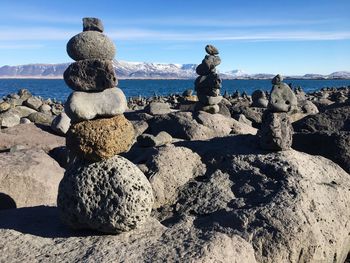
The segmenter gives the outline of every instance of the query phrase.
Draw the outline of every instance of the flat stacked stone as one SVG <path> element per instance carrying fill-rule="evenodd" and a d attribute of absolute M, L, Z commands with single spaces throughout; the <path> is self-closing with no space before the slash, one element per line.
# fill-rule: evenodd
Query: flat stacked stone
<path fill-rule="evenodd" d="M 276 75 L 272 80 L 273 85 L 270 96 L 268 107 L 263 116 L 261 129 L 259 130 L 258 135 L 260 142 L 260 147 L 265 150 L 274 151 L 290 150 L 292 143 L 293 128 L 289 119 L 288 113 L 293 111 L 297 106 L 297 99 L 294 93 L 288 85 L 282 82 L 284 78 L 280 75 Z"/>
<path fill-rule="evenodd" d="M 197 93 L 198 101 L 196 109 L 204 111 L 211 113 L 215 113 L 219 112 L 219 104 L 222 100 L 222 96 L 220 96 L 220 90 L 222 86 L 222 81 L 219 76 L 216 72 L 216 68 L 221 62 L 219 55 L 218 57 L 219 52 L 216 47 L 208 44 L 205 48 L 207 54 L 202 61 L 202 63 L 197 66 L 196 71 L 199 76 L 195 81 L 195 89 Z"/>
<path fill-rule="evenodd" d="M 74 91 L 70 94 L 65 105 L 65 111 L 71 121 L 71 126 L 67 132 L 66 141 L 69 162 L 69 166 L 60 185 L 57 204 L 60 210 L 61 220 L 75 229 L 88 228 L 110 233 L 118 233 L 138 227 L 149 217 L 153 203 L 153 195 L 151 186 L 144 174 L 131 162 L 117 155 L 129 150 L 134 140 L 135 132 L 132 123 L 127 120 L 123 114 L 127 108 L 127 101 L 123 91 L 116 87 L 118 83 L 112 61 L 116 53 L 116 49 L 112 41 L 103 34 L 104 26 L 99 18 L 83 18 L 83 32 L 71 38 L 67 45 L 67 54 L 76 61 L 69 66 L 64 73 L 64 79 L 67 85 Z"/>

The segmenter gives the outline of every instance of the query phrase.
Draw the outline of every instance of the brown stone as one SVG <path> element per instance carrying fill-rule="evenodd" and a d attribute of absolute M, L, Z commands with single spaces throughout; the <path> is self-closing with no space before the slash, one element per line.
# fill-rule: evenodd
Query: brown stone
<path fill-rule="evenodd" d="M 110 158 L 117 154 L 128 151 L 133 142 L 135 132 L 132 123 L 125 118 L 124 115 L 118 115 L 112 118 L 108 118 L 84 121 L 71 125 L 66 138 L 67 149 L 68 149 L 71 160 L 75 159 L 76 156 L 91 161 L 98 161 Z"/>

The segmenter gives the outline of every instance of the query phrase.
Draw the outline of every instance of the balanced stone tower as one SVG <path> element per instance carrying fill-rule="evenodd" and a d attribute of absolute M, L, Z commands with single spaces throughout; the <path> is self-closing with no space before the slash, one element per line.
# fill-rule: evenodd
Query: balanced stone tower
<path fill-rule="evenodd" d="M 133 125 L 122 115 L 127 108 L 127 101 L 123 92 L 117 86 L 117 80 L 112 61 L 116 52 L 113 42 L 102 33 L 104 29 L 101 21 L 96 18 L 83 18 L 83 31 L 70 39 L 67 45 L 67 53 L 75 62 L 70 65 L 64 73 L 64 79 L 67 85 L 74 91 L 70 94 L 65 105 L 65 111 L 71 119 L 72 123 L 66 137 L 66 141 L 69 163 L 63 179 L 60 183 L 57 203 L 62 221 L 74 229 L 83 229 L 87 228 L 109 233 L 118 233 L 136 228 L 147 220 L 150 214 L 154 199 L 151 185 L 143 173 L 131 162 L 117 154 L 127 151 L 133 143 L 135 134 Z"/>
<path fill-rule="evenodd" d="M 196 71 L 199 76 L 195 81 L 195 89 L 197 93 L 198 102 L 195 109 L 205 111 L 211 113 L 215 113 L 219 112 L 219 104 L 222 100 L 222 96 L 220 96 L 220 89 L 222 86 L 222 81 L 219 76 L 216 72 L 216 68 L 221 62 L 219 55 L 218 57 L 219 51 L 215 47 L 211 45 L 207 45 L 205 48 L 207 54 L 202 61 L 202 63 L 197 66 Z"/>
<path fill-rule="evenodd" d="M 260 142 L 260 147 L 265 150 L 280 151 L 286 150 L 290 149 L 292 144 L 293 128 L 289 119 L 288 113 L 293 111 L 297 106 L 297 99 L 295 95 L 291 89 L 287 84 L 283 83 L 283 79 L 281 75 L 276 75 L 272 81 L 273 86 L 271 92 L 268 107 L 263 116 L 261 129 L 259 130 L 258 134 Z"/>

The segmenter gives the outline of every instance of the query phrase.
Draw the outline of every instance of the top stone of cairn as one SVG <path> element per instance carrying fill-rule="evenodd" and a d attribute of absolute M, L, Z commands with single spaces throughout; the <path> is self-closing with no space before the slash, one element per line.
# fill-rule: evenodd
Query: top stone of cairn
<path fill-rule="evenodd" d="M 97 31 L 102 33 L 104 31 L 104 27 L 101 20 L 97 18 L 90 17 L 86 17 L 82 19 L 83 21 L 83 31 Z"/>
<path fill-rule="evenodd" d="M 205 50 L 209 55 L 214 55 L 212 56 L 217 55 L 219 54 L 219 53 L 218 49 L 212 45 L 206 45 Z"/>
<path fill-rule="evenodd" d="M 279 74 L 275 76 L 272 80 L 272 84 L 274 85 L 278 85 L 282 83 L 283 79 L 283 77 Z"/>

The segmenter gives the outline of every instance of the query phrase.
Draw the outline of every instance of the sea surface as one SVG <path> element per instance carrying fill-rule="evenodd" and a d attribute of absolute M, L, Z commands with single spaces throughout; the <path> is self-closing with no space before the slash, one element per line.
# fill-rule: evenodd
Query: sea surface
<path fill-rule="evenodd" d="M 65 101 L 71 91 L 62 79 L 0 79 L 0 98 L 11 93 L 15 93 L 20 89 L 26 88 L 34 95 L 58 100 L 61 101 Z M 194 80 L 119 80 L 118 87 L 122 89 L 127 97 L 136 97 L 140 95 L 142 96 L 149 97 L 156 95 L 183 94 L 181 93 L 187 89 L 194 89 Z M 271 88 L 271 80 L 223 80 L 222 95 L 226 91 L 230 94 L 234 93 L 237 89 L 241 94 L 244 90 L 247 94 L 251 94 L 255 89 L 270 90 Z M 307 92 L 316 91 L 325 87 L 339 87 L 350 86 L 350 80 L 296 80 L 288 79 L 284 81 L 294 87 L 300 86 Z"/>

